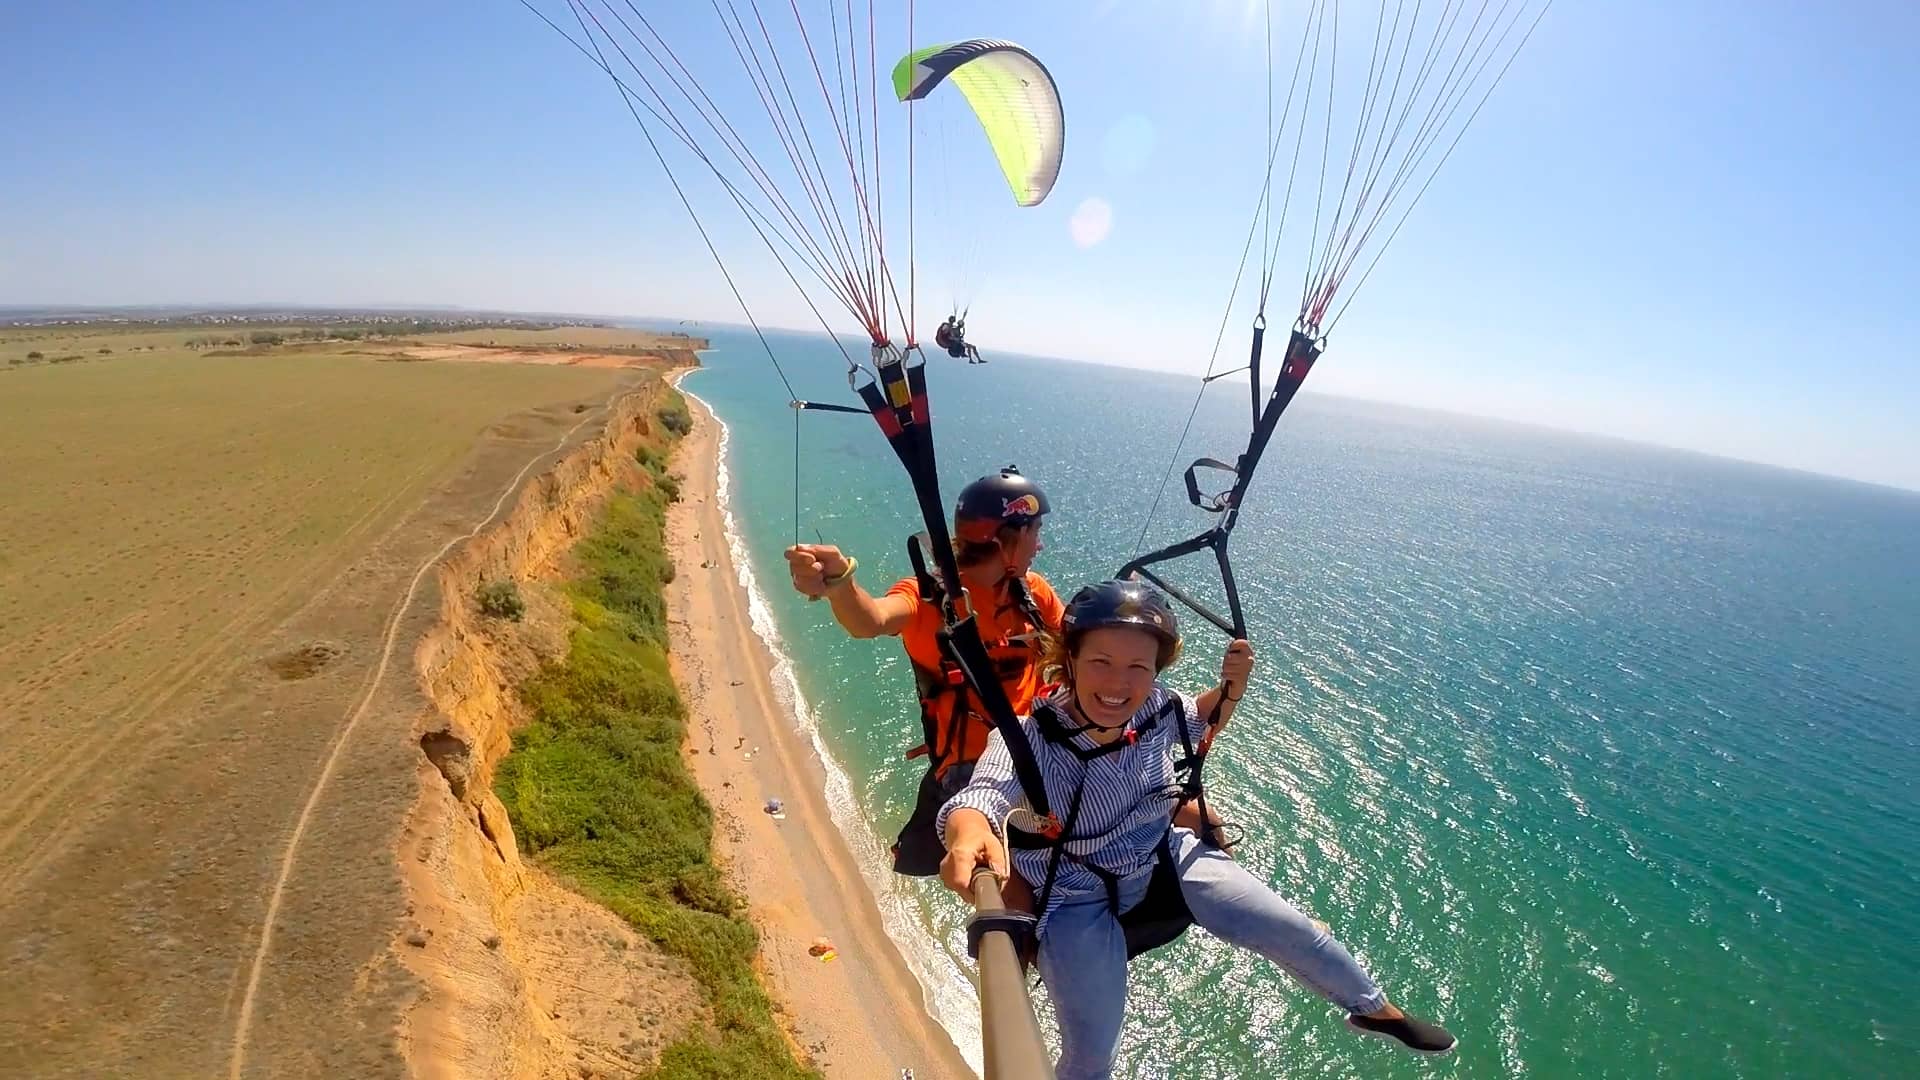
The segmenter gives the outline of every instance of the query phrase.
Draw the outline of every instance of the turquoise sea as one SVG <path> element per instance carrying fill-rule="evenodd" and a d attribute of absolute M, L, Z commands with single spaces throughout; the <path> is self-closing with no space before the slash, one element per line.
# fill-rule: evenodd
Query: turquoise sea
<path fill-rule="evenodd" d="M 1309 393 L 1283 421 L 1234 538 L 1234 556 L 1262 666 L 1210 769 L 1215 801 L 1248 826 L 1245 862 L 1349 944 L 1400 1004 L 1445 1021 L 1462 1039 L 1455 1056 L 1428 1062 L 1349 1035 L 1331 1009 L 1267 964 L 1196 932 L 1135 965 L 1120 1075 L 1142 1077 L 1920 1077 L 1920 589 L 1920 495 L 1666 450 Z M 919 527 L 905 476 L 867 417 L 805 414 L 796 500 L 793 411 L 765 353 L 750 333 L 702 327 L 716 345 L 686 384 L 726 422 L 731 515 L 809 725 L 834 765 L 848 833 L 937 1013 L 965 1046 L 978 1045 L 956 899 L 935 886 L 892 878 L 879 854 L 907 809 L 920 770 L 900 755 L 918 739 L 908 669 L 895 642 L 852 642 L 785 587 L 781 549 L 799 533 L 855 552 L 869 588 L 907 573 L 903 539 Z M 1114 570 L 1133 552 L 1198 379 L 990 353 L 991 365 L 930 364 L 944 492 L 1011 460 L 1046 487 L 1055 507 L 1038 567 L 1064 592 Z M 840 353 L 826 337 L 779 333 L 771 340 L 801 396 L 851 404 Z M 1236 454 L 1246 438 L 1246 384 L 1210 387 L 1181 460 Z M 1204 527 L 1175 478 L 1146 538 L 1155 546 Z M 1196 625 L 1173 683 L 1201 686 L 1217 668 L 1219 636 Z"/>

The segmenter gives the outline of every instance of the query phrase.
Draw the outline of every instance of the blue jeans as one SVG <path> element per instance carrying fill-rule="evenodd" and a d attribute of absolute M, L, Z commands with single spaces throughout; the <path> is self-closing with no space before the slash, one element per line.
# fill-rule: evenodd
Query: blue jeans
<path fill-rule="evenodd" d="M 1343 945 L 1222 852 L 1201 843 L 1190 830 L 1175 828 L 1170 843 L 1185 900 L 1197 924 L 1229 944 L 1254 951 L 1293 975 L 1332 1003 L 1352 1013 L 1371 1013 L 1385 1006 L 1386 997 Z M 1127 962 L 1124 935 L 1103 894 L 1062 901 L 1051 911 L 1046 932 L 1039 942 L 1038 967 L 1053 1000 L 1061 1031 L 1062 1054 L 1057 1065 L 1057 1080 L 1099 1080 L 1110 1076 L 1124 1018 L 1127 994 Z M 1120 883 L 1120 903 L 1124 911 L 1139 902 L 1147 889 L 1152 865 Z"/>

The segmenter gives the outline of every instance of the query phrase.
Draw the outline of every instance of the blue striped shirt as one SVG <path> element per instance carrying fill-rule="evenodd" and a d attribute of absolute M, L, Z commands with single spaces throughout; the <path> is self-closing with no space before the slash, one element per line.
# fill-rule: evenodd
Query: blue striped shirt
<path fill-rule="evenodd" d="M 1084 762 L 1068 747 L 1048 741 L 1031 718 L 1023 717 L 1020 724 L 1043 774 L 1049 806 L 1064 824 L 1083 776 L 1085 783 L 1071 837 L 1065 850 L 1123 879 L 1150 866 L 1175 809 L 1175 800 L 1163 796 L 1176 785 L 1175 763 L 1185 752 L 1171 712 L 1130 746 Z M 937 823 L 944 842 L 948 818 L 956 809 L 971 808 L 984 814 L 1004 842 L 1003 820 L 1015 806 L 1031 810 L 1000 730 L 994 730 L 967 786 L 942 806 Z M 1129 730 L 1140 730 L 1177 695 L 1184 710 L 1190 740 L 1197 747 L 1206 723 L 1194 699 L 1158 684 L 1129 722 Z M 1107 895 L 1103 879 L 1078 861 L 1061 858 L 1049 907 L 1072 898 Z M 1038 891 L 1044 885 L 1052 849 L 1013 849 L 1013 868 Z M 1065 713 L 1068 697 L 1058 690 L 1049 700 Z M 1025 813 L 1014 818 L 1014 828 L 1030 827 L 1036 823 Z M 1081 733 L 1072 740 L 1086 750 L 1099 745 Z"/>

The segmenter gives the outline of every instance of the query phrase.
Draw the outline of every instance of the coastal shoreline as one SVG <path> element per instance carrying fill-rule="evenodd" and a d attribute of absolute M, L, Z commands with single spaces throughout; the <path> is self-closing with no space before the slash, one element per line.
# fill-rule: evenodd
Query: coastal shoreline
<path fill-rule="evenodd" d="M 737 559 L 724 501 L 723 425 L 703 402 L 683 389 L 696 423 L 677 451 L 681 498 L 669 511 L 665 537 L 676 575 L 667 589 L 671 660 L 688 709 L 688 762 L 716 813 L 715 850 L 737 888 L 746 895 L 761 942 L 760 968 L 770 993 L 781 1002 L 800 1048 L 829 1076 L 896 1077 L 909 1068 L 916 1080 L 976 1075 L 952 1037 L 927 1010 L 928 993 L 891 935 L 860 858 L 834 818 L 829 771 L 795 717 L 800 704 L 784 659 L 768 646 L 755 622 L 755 599 Z M 832 960 L 809 954 L 821 938 L 833 945 Z M 765 812 L 769 798 L 780 799 L 782 818 Z"/>

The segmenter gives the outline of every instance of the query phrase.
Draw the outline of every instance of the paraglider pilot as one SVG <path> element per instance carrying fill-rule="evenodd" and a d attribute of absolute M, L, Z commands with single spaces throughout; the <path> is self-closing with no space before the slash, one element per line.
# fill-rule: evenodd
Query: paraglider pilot
<path fill-rule="evenodd" d="M 986 363 L 976 347 L 966 342 L 965 337 L 966 328 L 964 316 L 950 315 L 935 332 L 935 343 L 946 351 L 951 357 L 967 360 L 969 364 Z"/>

